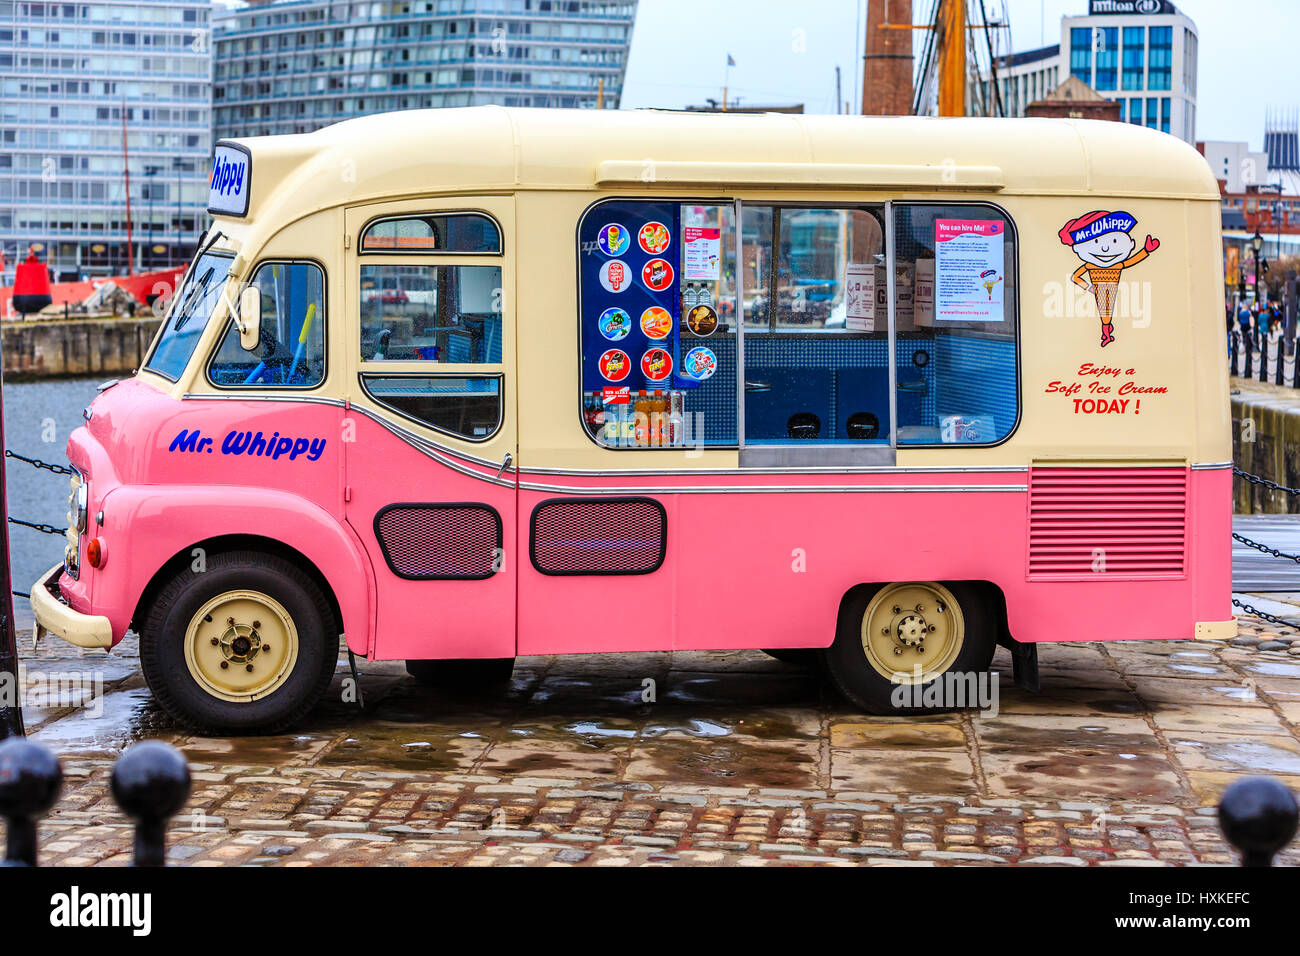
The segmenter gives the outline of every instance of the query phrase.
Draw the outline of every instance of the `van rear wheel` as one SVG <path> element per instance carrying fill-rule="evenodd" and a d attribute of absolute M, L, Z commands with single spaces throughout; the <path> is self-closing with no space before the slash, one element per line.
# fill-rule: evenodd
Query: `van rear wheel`
<path fill-rule="evenodd" d="M 871 714 L 890 715 L 942 712 L 979 703 L 970 691 L 979 689 L 978 681 L 987 673 L 996 644 L 991 618 L 979 587 L 963 582 L 904 582 L 861 589 L 842 607 L 835 642 L 823 652 L 826 669 L 835 685 L 848 700 Z"/>
<path fill-rule="evenodd" d="M 203 734 L 275 733 L 297 722 L 320 700 L 334 675 L 338 654 L 338 631 L 328 601 L 312 580 L 290 562 L 274 556 L 252 552 L 231 552 L 210 556 L 202 573 L 184 568 L 160 590 L 147 614 L 141 633 L 141 660 L 145 678 L 156 700 L 173 718 Z"/>

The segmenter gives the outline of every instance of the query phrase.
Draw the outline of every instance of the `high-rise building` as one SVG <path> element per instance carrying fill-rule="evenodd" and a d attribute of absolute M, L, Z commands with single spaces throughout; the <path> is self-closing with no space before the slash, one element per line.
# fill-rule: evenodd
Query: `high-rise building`
<path fill-rule="evenodd" d="M 1194 23 L 1168 0 L 1090 0 L 1088 14 L 1061 18 L 1061 44 L 997 58 L 995 91 L 993 74 L 984 74 L 970 92 L 970 112 L 996 114 L 1000 99 L 1001 115 L 1024 116 L 1027 105 L 1045 96 L 1071 75 L 1120 106 L 1120 121 L 1168 132 L 1191 144 L 1195 142 L 1198 51 L 1198 34 Z"/>
<path fill-rule="evenodd" d="M 490 104 L 543 107 L 618 108 L 636 9 L 636 0 L 398 0 L 394 2 L 355 2 L 351 0 L 290 0 L 246 4 L 214 14 L 214 130 L 219 137 L 304 132 L 350 117 L 393 110 Z"/>
<path fill-rule="evenodd" d="M 0 284 L 11 282 L 15 263 L 34 244 L 60 280 L 125 273 L 129 260 L 138 272 L 188 259 L 206 221 L 207 167 L 211 150 L 210 0 L 100 0 L 68 3 L 0 0 L 0 245 L 6 265 Z M 128 220 L 133 249 L 128 257 Z"/>

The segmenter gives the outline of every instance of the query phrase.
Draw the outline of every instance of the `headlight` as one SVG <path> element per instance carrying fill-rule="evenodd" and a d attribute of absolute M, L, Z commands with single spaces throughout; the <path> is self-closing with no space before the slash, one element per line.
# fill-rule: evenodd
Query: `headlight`
<path fill-rule="evenodd" d="M 88 500 L 88 490 L 80 474 L 75 472 L 70 478 L 70 491 L 68 499 L 67 526 L 65 533 L 67 544 L 65 548 L 65 571 L 74 579 L 79 577 L 80 536 L 85 531 L 87 524 Z"/>
<path fill-rule="evenodd" d="M 80 484 L 77 488 L 75 494 L 75 526 L 79 535 L 85 533 L 87 527 L 88 507 L 88 490 L 85 484 Z"/>

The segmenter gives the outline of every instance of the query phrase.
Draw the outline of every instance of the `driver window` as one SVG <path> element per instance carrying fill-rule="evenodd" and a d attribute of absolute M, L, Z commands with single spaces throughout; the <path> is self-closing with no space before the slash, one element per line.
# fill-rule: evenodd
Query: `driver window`
<path fill-rule="evenodd" d="M 230 323 L 209 365 L 209 379 L 213 385 L 226 388 L 253 387 L 311 388 L 322 384 L 325 372 L 325 301 L 323 272 L 316 264 L 305 262 L 266 262 L 257 267 L 250 284 L 261 291 L 261 331 L 259 344 L 252 352 L 242 349 L 238 329 Z"/>

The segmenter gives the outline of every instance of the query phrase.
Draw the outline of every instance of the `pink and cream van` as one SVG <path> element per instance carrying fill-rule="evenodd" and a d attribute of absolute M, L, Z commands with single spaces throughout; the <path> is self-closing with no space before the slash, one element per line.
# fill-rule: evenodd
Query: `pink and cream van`
<path fill-rule="evenodd" d="M 1217 182 L 1200 155 L 1171 136 L 1116 123 L 514 110 L 489 107 L 374 115 L 303 135 L 223 141 L 215 147 L 208 231 L 138 375 L 104 388 L 67 444 L 74 477 L 66 557 L 31 592 L 39 626 L 82 647 L 110 649 L 134 629 L 149 687 L 170 714 L 206 732 L 276 731 L 304 717 L 330 685 L 340 647 L 369 660 L 402 660 L 419 679 L 506 680 L 516 655 L 762 647 L 781 659 L 819 660 L 847 699 L 871 713 L 900 711 L 896 688 L 986 672 L 997 644 L 1010 648 L 1020 682 L 1034 684 L 1038 645 L 1057 641 L 1222 638 L 1235 633 L 1230 606 L 1230 449 Z"/>

